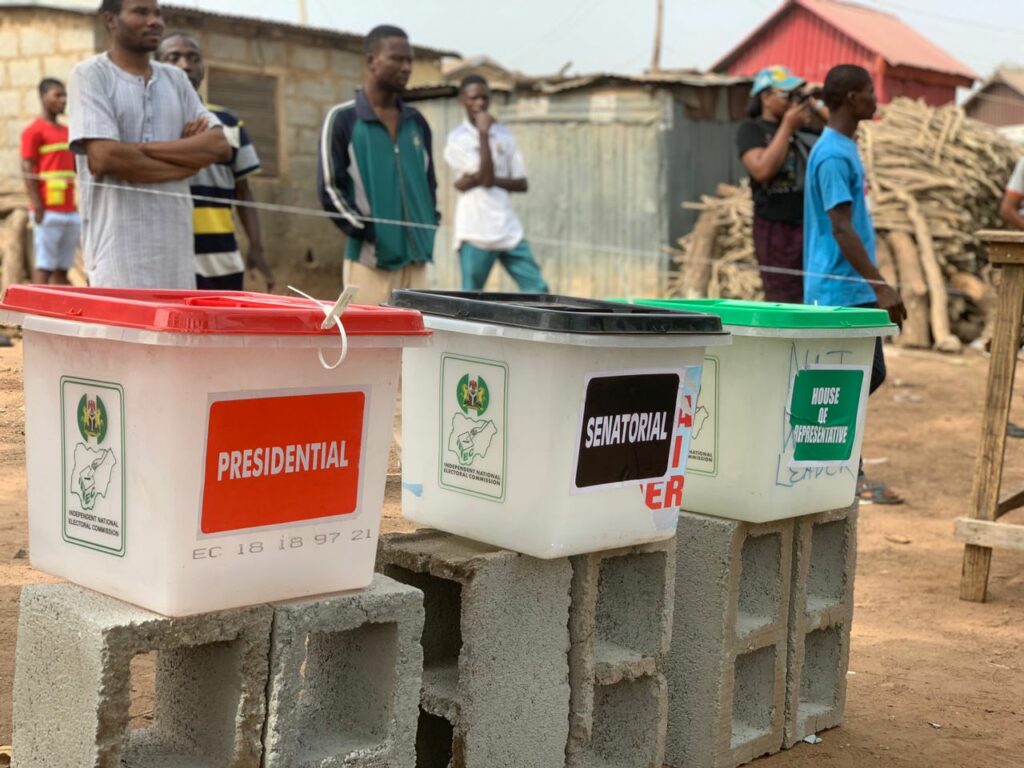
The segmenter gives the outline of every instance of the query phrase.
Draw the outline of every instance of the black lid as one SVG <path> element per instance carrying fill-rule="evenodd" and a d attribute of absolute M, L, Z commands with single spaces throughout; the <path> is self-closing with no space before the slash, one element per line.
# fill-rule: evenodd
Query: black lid
<path fill-rule="evenodd" d="M 419 310 L 423 314 L 545 331 L 584 334 L 626 335 L 651 334 L 724 334 L 719 317 L 698 312 L 667 310 L 650 307 L 548 294 L 501 293 L 395 290 L 391 294 L 388 306 Z"/>

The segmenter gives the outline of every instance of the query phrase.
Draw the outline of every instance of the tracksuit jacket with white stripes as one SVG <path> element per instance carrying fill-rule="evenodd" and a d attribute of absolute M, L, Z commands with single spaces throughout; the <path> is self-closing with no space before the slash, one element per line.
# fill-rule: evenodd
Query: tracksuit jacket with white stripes
<path fill-rule="evenodd" d="M 419 111 L 399 100 L 400 119 L 397 137 L 393 140 L 385 125 L 379 120 L 362 90 L 358 90 L 354 100 L 335 106 L 326 117 L 321 134 L 318 168 L 318 191 L 324 209 L 339 215 L 332 220 L 348 237 L 344 257 L 372 268 L 396 270 L 414 263 L 430 262 L 436 229 L 439 216 L 436 210 L 436 179 L 432 154 L 432 135 L 428 124 Z M 402 226 L 403 223 L 428 226 Z"/>

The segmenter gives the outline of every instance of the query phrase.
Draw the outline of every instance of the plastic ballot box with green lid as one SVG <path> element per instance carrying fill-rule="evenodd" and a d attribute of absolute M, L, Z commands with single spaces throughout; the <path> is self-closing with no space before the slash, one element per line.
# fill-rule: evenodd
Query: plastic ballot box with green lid
<path fill-rule="evenodd" d="M 629 304 L 714 314 L 733 335 L 733 345 L 707 352 L 689 449 L 688 467 L 681 508 L 690 511 L 752 522 L 778 520 L 847 506 L 854 501 L 876 339 L 898 332 L 885 311 L 871 308 L 843 308 L 719 299 L 659 300 L 636 299 Z"/>

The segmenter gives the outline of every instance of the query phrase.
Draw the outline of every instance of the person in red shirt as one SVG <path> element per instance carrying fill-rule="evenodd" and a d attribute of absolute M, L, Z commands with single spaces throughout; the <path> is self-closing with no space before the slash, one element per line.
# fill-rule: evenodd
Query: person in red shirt
<path fill-rule="evenodd" d="M 75 198 L 75 159 L 68 146 L 69 128 L 59 122 L 59 116 L 65 112 L 67 95 L 63 82 L 47 77 L 38 86 L 43 113 L 23 131 L 21 137 L 22 170 L 31 204 L 35 225 L 34 237 L 35 263 L 33 281 L 37 283 L 68 284 L 67 272 L 72 267 L 80 239 L 80 221 Z"/>

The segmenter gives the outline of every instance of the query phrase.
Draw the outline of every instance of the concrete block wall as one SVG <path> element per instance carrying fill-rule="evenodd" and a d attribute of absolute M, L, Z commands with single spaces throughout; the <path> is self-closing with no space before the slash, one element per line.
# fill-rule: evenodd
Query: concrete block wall
<path fill-rule="evenodd" d="M 795 522 L 791 520 L 756 525 L 681 511 L 677 530 L 673 642 L 665 664 L 669 705 L 665 764 L 674 768 L 733 768 L 764 754 L 775 753 L 782 748 L 785 718 L 787 649 Z"/>
<path fill-rule="evenodd" d="M 858 503 L 850 507 L 801 518 L 796 521 L 793 566 L 793 586 L 789 623 L 787 689 L 787 706 L 784 745 L 788 749 L 808 736 L 841 723 L 844 711 L 853 609 Z"/>
<path fill-rule="evenodd" d="M 196 768 L 242 768 L 261 764 L 272 608 L 261 606 L 182 618 L 168 618 L 73 585 L 27 585 L 22 591 L 16 657 L 13 748 L 19 768 L 156 768 L 186 765 Z M 132 730 L 129 725 L 132 657 L 157 651 L 154 717 L 149 728 Z"/>
<path fill-rule="evenodd" d="M 568 626 L 572 570 L 568 559 L 540 560 L 432 530 L 423 530 L 409 534 L 393 534 L 381 537 L 377 569 L 393 579 L 423 590 L 425 617 L 422 639 L 424 672 L 416 746 L 416 768 L 494 768 L 498 766 L 560 766 L 564 763 L 569 717 Z"/>
<path fill-rule="evenodd" d="M 674 541 L 658 543 L 572 557 L 572 607 L 569 619 L 570 648 L 569 659 L 571 689 L 569 731 L 565 754 L 567 768 L 596 768 L 600 766 L 627 766 L 631 768 L 661 768 L 664 752 L 668 699 L 662 668 L 671 642 L 675 559 Z"/>
<path fill-rule="evenodd" d="M 271 646 L 264 768 L 319 768 L 344 765 L 354 768 L 412 768 L 415 764 L 415 742 L 424 655 L 420 643 L 424 620 L 422 592 L 377 573 L 366 590 L 276 604 Z"/>
<path fill-rule="evenodd" d="M 19 191 L 24 186 L 20 176 L 20 133 L 41 111 L 37 85 L 43 77 L 53 77 L 66 82 L 74 65 L 97 52 L 99 44 L 93 16 L 43 8 L 18 7 L 5 9 L 0 15 L 0 187 Z"/>

